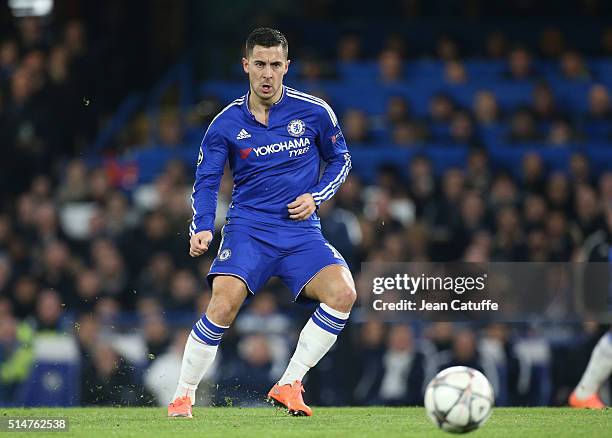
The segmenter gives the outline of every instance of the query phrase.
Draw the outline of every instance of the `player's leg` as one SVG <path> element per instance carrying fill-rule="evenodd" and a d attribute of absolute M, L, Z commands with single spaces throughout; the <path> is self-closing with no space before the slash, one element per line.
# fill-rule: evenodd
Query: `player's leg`
<path fill-rule="evenodd" d="M 227 275 L 221 275 L 214 278 L 212 289 L 212 297 L 204 315 L 194 325 L 186 343 L 181 368 L 181 372 L 174 399 L 168 410 L 170 416 L 191 416 L 191 407 L 195 402 L 195 392 L 204 375 L 213 362 L 224 331 L 231 325 L 247 295 L 247 288 L 243 280 Z"/>
<path fill-rule="evenodd" d="M 190 416 L 197 386 L 213 361 L 223 334 L 234 320 L 248 293 L 255 293 L 269 278 L 274 267 L 275 254 L 262 239 L 258 238 L 251 230 L 238 226 L 225 226 L 223 233 L 223 237 L 218 254 L 212 265 L 207 277 L 212 288 L 212 297 L 204 315 L 193 327 L 186 345 L 181 370 L 181 374 L 175 397 L 175 402 L 169 406 L 169 416 Z"/>
<path fill-rule="evenodd" d="M 601 409 L 605 407 L 598 396 L 598 392 L 601 386 L 610 376 L 612 372 L 612 330 L 610 330 L 598 341 L 592 353 L 586 369 L 579 383 L 571 395 L 569 401 L 570 406 L 581 408 Z"/>
<path fill-rule="evenodd" d="M 297 415 L 312 415 L 312 411 L 304 402 L 302 396 L 303 388 L 301 382 L 310 368 L 314 367 L 333 345 L 348 319 L 350 311 L 356 298 L 354 282 L 343 258 L 321 235 L 318 231 L 306 233 L 304 244 L 292 254 L 282 259 L 278 274 L 291 289 L 295 297 L 309 298 L 320 303 L 316 310 L 301 331 L 296 349 L 285 372 L 279 381 L 268 394 L 269 398 L 287 407 L 290 413 Z"/>
<path fill-rule="evenodd" d="M 301 332 L 296 350 L 285 372 L 279 381 L 280 385 L 289 384 L 295 381 L 302 381 L 309 369 L 315 366 L 333 345 L 345 325 L 356 297 L 355 287 L 351 274 L 347 267 L 337 264 L 333 264 L 322 269 L 305 287 L 301 295 L 307 298 L 321 302 Z"/>

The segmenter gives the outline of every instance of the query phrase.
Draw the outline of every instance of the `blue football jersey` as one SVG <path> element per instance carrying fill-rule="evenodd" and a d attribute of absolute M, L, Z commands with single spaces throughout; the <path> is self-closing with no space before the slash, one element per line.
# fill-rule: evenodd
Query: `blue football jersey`
<path fill-rule="evenodd" d="M 351 168 L 351 159 L 336 116 L 328 104 L 320 98 L 283 86 L 282 97 L 269 110 L 268 126 L 258 122 L 248 108 L 249 93 L 237 99 L 224 108 L 212 121 L 203 138 L 200 149 L 192 198 L 193 219 L 190 228 L 190 235 L 205 230 L 214 231 L 214 224 L 218 191 L 225 164 L 228 160 L 233 175 L 234 187 L 227 218 L 285 226 L 320 227 L 319 219 L 315 212 L 305 221 L 290 220 L 287 205 L 304 193 L 312 193 L 316 206 L 333 196 L 345 180 Z M 324 171 L 320 172 L 322 159 L 326 164 Z"/>

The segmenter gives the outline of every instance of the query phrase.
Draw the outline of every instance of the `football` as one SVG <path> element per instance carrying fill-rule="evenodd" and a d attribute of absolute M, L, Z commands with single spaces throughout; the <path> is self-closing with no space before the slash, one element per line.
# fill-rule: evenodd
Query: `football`
<path fill-rule="evenodd" d="M 443 370 L 434 377 L 427 386 L 425 394 L 425 406 L 428 416 L 436 426 L 445 431 L 453 433 L 466 433 L 477 429 L 483 425 L 490 416 L 494 402 L 494 392 L 492 386 L 486 377 L 477 370 L 463 366 L 455 366 Z"/>

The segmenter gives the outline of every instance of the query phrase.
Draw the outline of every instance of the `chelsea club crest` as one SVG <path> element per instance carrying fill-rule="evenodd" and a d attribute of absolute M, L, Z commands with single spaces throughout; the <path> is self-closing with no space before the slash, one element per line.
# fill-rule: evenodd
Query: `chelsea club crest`
<path fill-rule="evenodd" d="M 305 132 L 305 124 L 302 120 L 298 119 L 294 119 L 287 125 L 287 129 L 289 134 L 295 137 L 299 137 L 303 135 Z"/>

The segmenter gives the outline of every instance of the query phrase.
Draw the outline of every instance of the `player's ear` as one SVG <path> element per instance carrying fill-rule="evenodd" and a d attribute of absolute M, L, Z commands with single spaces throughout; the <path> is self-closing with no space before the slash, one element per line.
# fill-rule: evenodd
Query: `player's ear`
<path fill-rule="evenodd" d="M 286 74 L 288 71 L 289 65 L 291 61 L 288 58 L 285 65 L 285 69 L 284 73 Z"/>
<path fill-rule="evenodd" d="M 248 68 L 249 62 L 247 58 L 243 57 L 242 60 L 242 64 L 244 72 L 248 74 Z"/>

